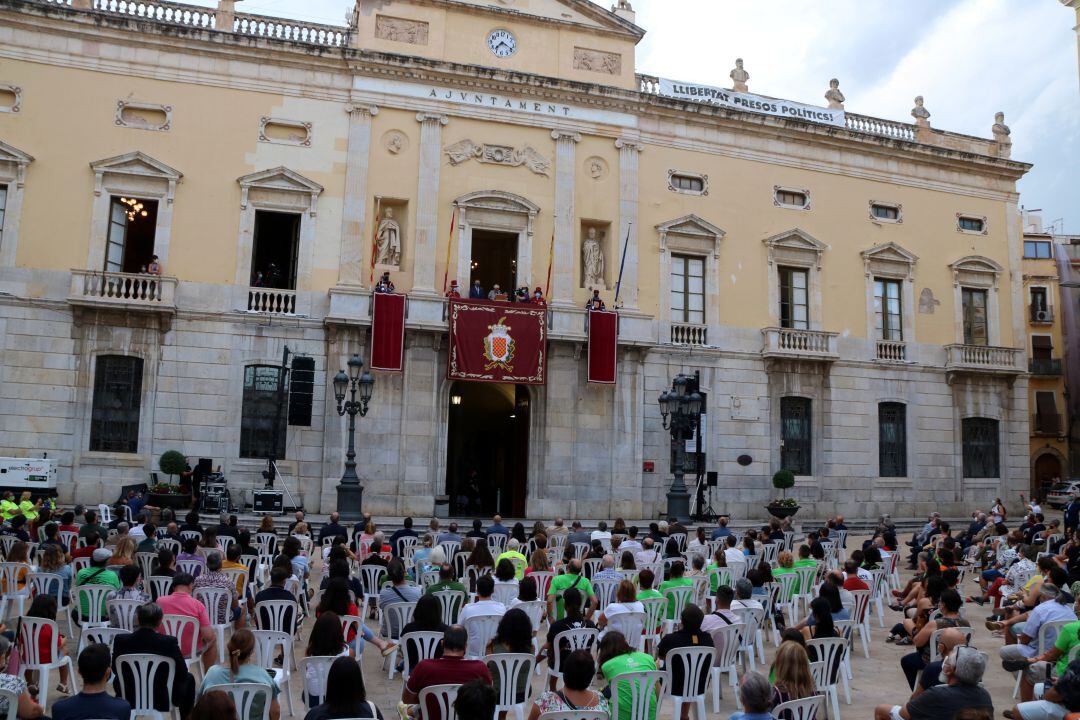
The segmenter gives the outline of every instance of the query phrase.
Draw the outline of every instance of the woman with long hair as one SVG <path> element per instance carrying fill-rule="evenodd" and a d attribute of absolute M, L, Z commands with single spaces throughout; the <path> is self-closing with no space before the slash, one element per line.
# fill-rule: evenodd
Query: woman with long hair
<path fill-rule="evenodd" d="M 269 515 L 265 515 L 260 522 L 257 533 L 263 533 L 276 534 L 275 524 L 273 517 Z"/>
<path fill-rule="evenodd" d="M 510 653 L 532 654 L 533 648 L 533 629 L 531 621 L 527 614 L 521 609 L 510 609 L 502 617 L 497 627 L 496 633 L 489 643 L 485 653 L 494 655 Z M 525 701 L 530 678 L 528 668 L 523 666 L 517 678 L 515 700 Z M 489 666 L 493 681 L 492 685 L 498 694 L 500 690 L 500 677 L 496 665 L 493 661 Z"/>
<path fill-rule="evenodd" d="M 617 517 L 614 521 L 611 531 L 613 535 L 627 535 L 627 527 L 625 521 L 622 517 Z"/>
<path fill-rule="evenodd" d="M 597 664 L 600 668 L 600 672 L 609 683 L 607 696 L 611 697 L 614 693 L 618 692 L 619 715 L 614 720 L 630 720 L 633 715 L 633 700 L 631 687 L 625 683 L 620 685 L 615 678 L 619 675 L 632 672 L 654 671 L 658 668 L 652 655 L 633 650 L 621 633 L 617 631 L 610 631 L 598 642 L 598 657 Z"/>
<path fill-rule="evenodd" d="M 778 649 L 772 667 L 772 677 L 774 678 L 773 707 L 784 702 L 806 698 L 815 694 L 815 686 L 810 670 L 809 658 L 805 647 L 796 642 L 784 641 Z"/>
<path fill-rule="evenodd" d="M 477 568 L 491 568 L 493 571 L 495 564 L 494 559 L 486 542 L 476 543 L 466 561 L 466 566 L 473 566 Z"/>
<path fill-rule="evenodd" d="M 529 564 L 525 571 L 526 576 L 533 572 L 547 572 L 551 571 L 550 561 L 546 550 L 537 549 L 530 555 Z"/>
<path fill-rule="evenodd" d="M 524 602 L 532 602 L 538 600 L 536 581 L 530 577 L 526 577 L 518 582 L 518 596 L 511 603 L 510 607 L 512 608 Z"/>
<path fill-rule="evenodd" d="M 605 628 L 612 618 L 620 614 L 632 612 L 644 612 L 644 605 L 637 598 L 637 588 L 631 580 L 623 580 L 617 585 L 615 601 L 608 604 L 601 613 L 597 623 L 599 628 Z"/>
<path fill-rule="evenodd" d="M 125 536 L 118 541 L 112 556 L 109 561 L 109 565 L 121 566 L 130 565 L 135 562 L 135 552 L 136 544 L 133 538 L 129 536 Z"/>
<path fill-rule="evenodd" d="M 40 563 L 39 572 L 60 576 L 63 582 L 61 595 L 65 606 L 69 600 L 70 590 L 73 577 L 72 567 L 67 563 L 65 552 L 60 545 L 50 544 L 39 548 Z"/>
<path fill-rule="evenodd" d="M 620 570 L 637 570 L 634 554 L 628 550 L 621 553 L 620 562 Z"/>
<path fill-rule="evenodd" d="M 517 521 L 511 531 L 511 537 L 519 541 L 519 542 L 523 547 L 527 542 L 528 538 L 526 536 L 523 523 Z"/>
<path fill-rule="evenodd" d="M 505 585 L 518 586 L 519 582 L 516 578 L 516 571 L 514 565 L 509 558 L 504 557 L 498 561 L 494 573 L 496 585 Z"/>
<path fill-rule="evenodd" d="M 679 548 L 679 544 L 677 540 L 673 538 L 669 538 L 665 543 L 664 552 L 664 558 L 682 557 L 682 554 Z"/>
<path fill-rule="evenodd" d="M 335 720 L 341 718 L 370 718 L 376 720 L 382 720 L 382 714 L 374 703 L 367 701 L 363 675 L 358 662 L 349 658 L 342 657 L 335 660 L 331 665 L 327 674 L 326 693 L 322 703 L 312 708 L 306 715 L 304 720 Z"/>
<path fill-rule="evenodd" d="M 40 662 L 45 664 L 59 662 L 61 658 L 66 656 L 64 635 L 59 635 L 58 646 L 59 644 L 58 656 L 54 656 L 54 644 L 53 629 L 47 626 L 42 628 L 38 638 L 38 649 Z M 46 594 L 39 594 L 34 598 L 26 615 L 30 617 L 41 618 L 55 621 L 57 613 L 57 603 L 54 596 Z M 59 667 L 59 684 L 56 689 L 61 694 L 70 694 L 68 667 L 66 663 Z"/>
<path fill-rule="evenodd" d="M 306 657 L 351 657 L 351 649 L 344 641 L 342 624 L 339 615 L 331 610 L 320 614 L 312 627 L 305 653 Z M 316 666 L 308 665 L 304 680 L 304 692 L 309 706 L 314 706 L 320 703 L 327 690 L 325 677 L 319 674 Z"/>
<path fill-rule="evenodd" d="M 542 520 L 537 520 L 534 524 L 532 531 L 531 537 L 535 538 L 541 535 L 547 536 L 547 529 L 545 525 Z"/>
<path fill-rule="evenodd" d="M 812 622 L 808 622 L 807 626 L 801 629 L 806 639 L 839 637 L 834 625 L 831 605 L 827 598 L 819 596 L 811 601 L 810 607 Z"/>
<path fill-rule="evenodd" d="M 256 643 L 253 633 L 248 628 L 240 628 L 235 631 L 228 642 L 226 648 L 227 659 L 224 663 L 214 666 L 207 671 L 199 692 L 200 696 L 216 686 L 238 683 L 254 683 L 267 686 L 271 693 L 271 702 L 269 710 L 269 720 L 278 720 L 280 716 L 280 708 L 277 698 L 280 690 L 267 670 L 257 664 Z M 264 711 L 262 696 L 257 696 L 251 704 L 249 717 L 237 720 L 262 720 Z"/>
<path fill-rule="evenodd" d="M 433 632 L 444 633 L 450 628 L 442 620 L 442 606 L 438 598 L 430 594 L 424 594 L 417 602 L 411 621 L 404 626 L 401 631 L 402 637 L 411 632 Z M 415 667 L 419 661 L 416 645 L 405 643 L 404 648 L 410 667 Z M 434 658 L 442 657 L 442 645 L 441 640 L 436 648 Z"/>

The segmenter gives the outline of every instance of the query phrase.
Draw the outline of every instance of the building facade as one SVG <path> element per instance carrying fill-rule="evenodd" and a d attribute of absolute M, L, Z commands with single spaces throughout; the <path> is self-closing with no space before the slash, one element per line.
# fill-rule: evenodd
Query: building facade
<path fill-rule="evenodd" d="M 635 48 L 643 34 L 625 0 L 610 12 L 584 0 L 360 0 L 348 27 L 321 26 L 237 13 L 229 0 L 210 10 L 165 2 L 0 0 L 0 186 L 4 197 L 0 265 L 0 455 L 56 457 L 64 500 L 110 500 L 122 485 L 145 481 L 166 449 L 215 460 L 235 490 L 257 488 L 274 445 L 291 491 L 308 510 L 332 510 L 346 441 L 329 380 L 354 352 L 368 359 L 372 285 L 383 271 L 408 298 L 403 373 L 378 373 L 371 412 L 359 422 L 357 449 L 367 511 L 426 516 L 440 497 L 516 516 L 647 517 L 664 510 L 671 450 L 656 400 L 676 373 L 699 371 L 708 407 L 702 433 L 705 467 L 718 473 L 712 508 L 754 518 L 774 492 L 769 477 L 784 466 L 798 474 L 793 492 L 811 515 L 952 512 L 1029 489 L 1028 323 L 1016 182 L 1030 167 L 1011 158 L 1000 118 L 991 141 L 937 130 L 918 97 L 910 125 L 845 112 L 838 88 L 830 88 L 829 108 L 772 112 L 786 101 L 733 93 L 735 105 L 670 98 L 663 80 L 635 73 Z M 448 382 L 445 283 L 544 287 L 549 305 L 546 384 L 537 387 Z M 620 278 L 618 372 L 615 386 L 587 384 L 584 304 L 594 289 L 612 307 Z M 284 346 L 294 353 L 288 409 L 275 406 Z M 749 83 L 741 61 L 731 75 L 740 91 Z"/>

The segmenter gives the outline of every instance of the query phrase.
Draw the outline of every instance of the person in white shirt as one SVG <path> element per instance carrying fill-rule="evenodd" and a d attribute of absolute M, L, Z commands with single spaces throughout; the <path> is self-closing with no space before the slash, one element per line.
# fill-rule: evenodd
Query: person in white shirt
<path fill-rule="evenodd" d="M 477 600 L 461 608 L 458 623 L 468 629 L 468 620 L 474 617 L 486 615 L 503 616 L 507 610 L 503 604 L 492 599 L 492 595 L 494 591 L 494 579 L 489 575 L 482 575 L 476 581 Z M 466 656 L 473 657 L 482 657 L 485 653 L 485 648 L 481 646 L 481 639 L 478 634 L 470 633 Z"/>
<path fill-rule="evenodd" d="M 696 535 L 687 543 L 687 552 L 696 552 L 708 556 L 708 541 L 705 534 L 705 530 L 703 526 L 698 526 L 696 530 Z"/>
<path fill-rule="evenodd" d="M 705 615 L 700 629 L 704 632 L 708 632 L 712 637 L 714 647 L 717 651 L 717 657 L 721 654 L 723 647 L 723 636 L 719 633 L 720 629 L 729 625 L 741 625 L 741 617 L 731 609 L 734 593 L 731 587 L 726 585 L 722 585 L 717 588 L 715 595 L 715 611 Z"/>
<path fill-rule="evenodd" d="M 644 612 L 644 604 L 636 599 L 636 587 L 631 580 L 624 580 L 617 586 L 615 601 L 608 604 L 600 615 L 597 626 L 603 630 L 613 618 L 621 614 L 636 612 Z"/>
<path fill-rule="evenodd" d="M 145 513 L 140 512 L 136 517 L 134 521 L 134 526 L 129 530 L 128 535 L 135 541 L 136 545 L 146 539 L 144 528 L 144 526 L 147 520 Z"/>
<path fill-rule="evenodd" d="M 591 541 L 599 540 L 606 545 L 604 547 L 610 547 L 610 542 L 612 535 L 608 530 L 608 527 L 606 521 L 599 521 L 597 530 L 592 531 L 591 536 Z"/>
<path fill-rule="evenodd" d="M 646 538 L 642 550 L 636 553 L 635 558 L 637 564 L 640 565 L 643 563 L 650 564 L 655 563 L 660 561 L 661 557 L 660 553 L 654 549 L 654 544 L 652 538 Z"/>
<path fill-rule="evenodd" d="M 641 543 L 637 540 L 638 530 L 637 526 L 632 526 L 627 529 L 627 537 L 623 539 L 619 546 L 620 552 L 629 552 L 634 555 L 643 550 Z"/>
<path fill-rule="evenodd" d="M 731 602 L 730 607 L 732 611 L 743 609 L 764 609 L 762 604 L 757 600 L 752 599 L 753 586 L 751 581 L 744 577 L 736 581 L 734 590 L 736 599 Z"/>
<path fill-rule="evenodd" d="M 734 563 L 746 563 L 746 557 L 741 550 L 736 547 L 736 539 L 734 535 L 725 536 L 725 560 L 729 566 Z"/>

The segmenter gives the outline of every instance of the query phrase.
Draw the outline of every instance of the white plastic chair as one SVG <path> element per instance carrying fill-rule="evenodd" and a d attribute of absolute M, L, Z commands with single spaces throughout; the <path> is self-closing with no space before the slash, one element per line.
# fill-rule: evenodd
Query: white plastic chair
<path fill-rule="evenodd" d="M 265 600 L 257 604 L 255 608 L 255 618 L 259 629 L 287 632 L 291 635 L 295 633 L 299 607 L 295 601 L 285 600 Z"/>
<path fill-rule="evenodd" d="M 89 584 L 74 587 L 72 593 L 72 603 L 73 611 L 69 613 L 69 635 L 76 636 L 75 628 L 82 630 L 89 627 L 107 626 L 110 622 L 106 610 L 106 600 L 111 593 L 115 592 L 115 588 L 107 585 L 97 585 Z M 80 653 L 85 644 L 80 636 L 78 649 Z M 74 619 L 77 613 L 78 620 Z"/>
<path fill-rule="evenodd" d="M 231 628 L 232 591 L 217 587 L 200 587 L 194 589 L 193 595 L 195 599 L 200 601 L 207 610 L 213 628 L 216 634 L 219 652 L 224 652 L 226 631 Z M 218 618 L 224 616 L 225 622 L 218 622 Z"/>
<path fill-rule="evenodd" d="M 512 601 L 517 598 L 519 591 L 518 585 L 513 583 L 495 583 L 492 599 L 500 603 L 509 608 Z"/>
<path fill-rule="evenodd" d="M 797 595 L 797 591 L 799 579 L 797 575 L 793 573 L 783 573 L 779 574 L 774 574 L 774 580 L 780 586 L 780 592 L 777 601 L 777 606 L 780 610 L 785 611 L 788 619 L 788 625 L 793 626 L 799 621 L 796 619 L 798 608 Z"/>
<path fill-rule="evenodd" d="M 176 560 L 176 568 L 177 574 L 187 574 L 195 578 L 205 571 L 206 567 L 204 563 L 193 559 Z"/>
<path fill-rule="evenodd" d="M 842 681 L 845 685 L 846 703 L 851 704 L 850 696 L 847 686 L 847 679 L 843 671 L 843 661 L 847 646 L 846 641 L 842 638 L 820 638 L 807 641 L 807 650 L 814 649 L 818 660 L 810 664 L 813 672 L 813 665 L 824 664 L 823 675 L 814 677 L 819 691 L 824 691 L 829 696 L 833 706 L 833 711 L 830 715 L 834 720 L 839 718 L 838 684 Z"/>
<path fill-rule="evenodd" d="M 529 577 L 533 578 L 537 588 L 537 596 L 539 599 L 546 600 L 549 588 L 554 575 L 554 571 L 534 571 L 529 574 Z"/>
<path fill-rule="evenodd" d="M 68 610 L 69 606 L 64 603 L 66 599 L 63 592 L 64 584 L 64 578 L 57 574 L 40 572 L 31 572 L 26 577 L 26 585 L 32 598 L 38 595 L 50 595 L 56 600 L 58 614 Z"/>
<path fill-rule="evenodd" d="M 485 655 L 487 646 L 491 639 L 495 637 L 498 625 L 503 615 L 493 614 L 486 615 L 477 615 L 467 618 L 462 624 L 468 633 L 468 646 L 466 657 L 472 659 L 478 659 Z"/>
<path fill-rule="evenodd" d="M 616 614 L 608 619 L 607 630 L 620 632 L 634 651 L 643 651 L 645 638 L 645 627 L 647 620 L 647 614 L 643 612 L 627 612 Z"/>
<path fill-rule="evenodd" d="M 107 607 L 110 620 L 110 626 L 118 628 L 131 633 L 135 628 L 135 616 L 137 608 L 142 604 L 140 601 L 132 599 L 120 599 L 112 598 L 107 601 Z"/>
<path fill-rule="evenodd" d="M 421 690 L 418 701 L 419 711 L 419 720 L 456 720 L 456 712 L 453 707 L 460 685 L 453 685 L 447 684 L 430 686 Z M 430 707 L 437 708 L 437 714 L 430 712 Z"/>
<path fill-rule="evenodd" d="M 492 534 L 487 534 L 486 541 L 493 556 L 497 557 L 505 551 L 507 546 L 508 536 L 500 533 L 496 533 Z"/>
<path fill-rule="evenodd" d="M 184 657 L 189 670 L 194 669 L 194 675 L 202 676 L 201 650 L 199 648 L 199 629 L 197 620 L 189 616 L 165 614 L 162 621 L 162 627 L 165 634 L 176 638 L 182 649 L 184 637 L 190 632 L 191 638 L 191 643 L 189 651 Z"/>
<path fill-rule="evenodd" d="M 141 571 L 144 580 L 152 576 L 153 572 L 153 565 L 157 558 L 157 553 L 151 552 L 136 552 L 136 560 Z"/>
<path fill-rule="evenodd" d="M 460 541 L 445 541 L 437 544 L 437 546 L 443 548 L 446 558 L 453 558 L 458 553 L 461 546 Z"/>
<path fill-rule="evenodd" d="M 727 673 L 729 682 L 737 707 L 741 707 L 738 695 L 738 656 L 741 644 L 742 625 L 738 623 L 722 626 L 712 633 L 714 640 L 715 661 L 711 671 L 713 702 L 713 713 L 720 713 L 721 685 L 721 673 Z M 715 647 L 718 634 L 720 639 L 719 648 Z"/>
<path fill-rule="evenodd" d="M 441 590 L 432 594 L 439 600 L 442 610 L 442 622 L 447 625 L 452 625 L 457 623 L 458 614 L 467 600 L 467 596 L 465 592 L 458 590 Z"/>
<path fill-rule="evenodd" d="M 857 633 L 861 642 L 865 659 L 870 657 L 869 644 L 870 635 L 869 616 L 869 606 L 872 594 L 870 590 L 854 590 L 850 592 L 855 600 L 850 612 L 850 617 L 855 622 L 854 629 Z"/>
<path fill-rule="evenodd" d="M 798 580 L 798 594 L 794 597 L 795 611 L 795 617 L 801 617 L 804 604 L 808 613 L 810 604 L 814 597 L 814 586 L 817 575 L 819 571 L 818 565 L 811 566 L 800 566 L 794 568 L 794 573 Z"/>
<path fill-rule="evenodd" d="M 401 631 L 411 620 L 417 604 L 416 602 L 398 602 L 386 606 L 384 610 L 386 614 L 386 627 L 385 638 L 393 640 L 399 640 Z M 388 659 L 389 671 L 389 679 L 393 679 L 396 670 L 398 653 L 401 645 L 397 643 Z"/>
<path fill-rule="evenodd" d="M 643 633 L 643 647 L 651 647 L 647 644 L 652 642 L 651 646 L 654 652 L 660 640 L 660 632 L 665 615 L 668 602 L 667 598 L 648 598 L 641 600 L 646 617 L 646 621 Z"/>
<path fill-rule="evenodd" d="M 598 612 L 602 612 L 608 605 L 615 600 L 617 589 L 621 581 L 610 579 L 601 579 L 592 581 L 593 590 L 598 602 Z"/>
<path fill-rule="evenodd" d="M 693 599 L 693 586 L 682 586 L 680 587 L 671 587 L 663 591 L 662 595 L 668 602 L 668 610 L 664 622 L 664 633 L 668 634 L 672 632 L 676 624 L 680 622 L 681 612 Z"/>
<path fill-rule="evenodd" d="M 122 635 L 130 634 L 130 632 L 121 628 L 109 627 L 92 627 L 85 630 L 83 634 L 86 645 L 95 644 L 104 644 L 112 651 L 116 637 Z"/>
<path fill-rule="evenodd" d="M 673 718 L 681 718 L 682 705 L 691 704 L 695 709 L 695 717 L 702 720 L 707 717 L 705 700 L 716 653 L 713 647 L 681 647 L 670 650 L 665 657 L 665 671 L 667 675 L 668 692 L 674 704 Z M 674 671 L 677 662 L 682 670 L 682 685 L 677 687 L 674 683 Z"/>
<path fill-rule="evenodd" d="M 761 630 L 765 615 L 765 610 L 756 608 L 740 608 L 734 611 L 741 619 L 744 627 L 740 650 L 745 663 L 748 662 L 751 671 L 757 671 L 754 656 L 756 648 L 759 655 L 760 661 L 764 664 L 765 660 Z"/>
<path fill-rule="evenodd" d="M 17 606 L 17 611 L 14 616 L 22 616 L 25 612 L 25 605 L 30 596 L 30 590 L 26 580 L 32 569 L 29 564 L 20 562 L 0 562 L 0 585 L 3 589 L 3 593 L 0 597 L 0 617 L 8 617 L 8 611 L 12 605 Z"/>
<path fill-rule="evenodd" d="M 236 707 L 236 717 L 240 720 L 269 720 L 269 712 L 273 697 L 270 686 L 259 683 L 230 683 L 212 686 L 211 690 L 218 690 L 228 693 L 232 698 Z M 262 697 L 262 713 L 255 713 L 255 702 Z"/>
<path fill-rule="evenodd" d="M 378 565 L 361 565 L 359 569 L 359 573 L 361 584 L 364 594 L 361 603 L 361 614 L 366 613 L 370 604 L 376 602 L 379 592 L 379 579 L 385 574 L 386 569 Z"/>
<path fill-rule="evenodd" d="M 72 689 L 77 691 L 75 667 L 70 657 L 61 653 L 60 634 L 57 623 L 53 620 L 35 617 L 20 617 L 18 649 L 21 662 L 19 672 L 24 681 L 28 671 L 40 671 L 40 687 L 47 690 L 52 687 L 49 682 L 50 670 L 67 666 Z M 45 662 L 40 651 L 40 637 L 47 627 L 51 633 L 51 640 L 48 654 L 52 661 Z M 48 692 L 44 692 L 39 695 L 42 709 L 46 708 Z"/>
<path fill-rule="evenodd" d="M 611 718 L 627 718 L 627 720 L 648 720 L 653 717 L 660 717 L 660 707 L 665 696 L 667 674 L 662 671 L 645 671 L 617 675 L 611 681 Z M 628 712 L 624 709 L 620 710 L 620 703 L 623 687 L 628 690 L 630 707 Z"/>
<path fill-rule="evenodd" d="M 426 571 L 420 572 L 417 575 L 417 581 L 421 588 L 426 591 L 427 588 L 438 583 L 440 579 L 438 570 L 430 570 Z"/>
<path fill-rule="evenodd" d="M 302 697 L 305 703 L 305 707 L 309 710 L 316 706 L 315 700 L 321 702 L 325 699 L 327 679 L 330 667 L 338 656 L 312 656 L 300 659 L 297 674 L 304 682 Z M 314 677 L 317 682 L 313 685 L 309 683 L 309 677 Z M 308 671 L 309 666 L 313 671 Z"/>
<path fill-rule="evenodd" d="M 416 631 L 403 634 L 400 638 L 400 644 L 404 662 L 402 674 L 403 679 L 407 681 L 413 667 L 410 661 L 409 649 L 413 650 L 418 663 L 426 659 L 433 659 L 439 644 L 444 637 L 444 633 L 435 631 Z"/>
<path fill-rule="evenodd" d="M 512 711 L 517 720 L 525 720 L 525 708 L 528 704 L 531 696 L 531 676 L 535 662 L 534 656 L 528 653 L 503 653 L 488 655 L 483 659 L 494 677 L 499 676 L 499 688 L 496 705 L 496 714 Z M 517 690 L 518 679 L 523 674 L 527 678 L 524 694 L 520 696 Z"/>
<path fill-rule="evenodd" d="M 111 507 L 104 503 L 102 503 L 97 506 L 98 514 L 98 523 L 101 525 L 106 526 L 110 524 L 113 519 Z"/>
<path fill-rule="evenodd" d="M 152 576 L 148 576 L 148 589 L 151 595 L 154 600 L 167 595 L 171 592 L 173 578 L 168 576 L 161 576 L 156 575 Z"/>
<path fill-rule="evenodd" d="M 159 720 L 163 720 L 166 715 L 180 720 L 178 708 L 171 703 L 171 698 L 165 698 L 163 704 L 172 710 L 160 711 L 155 709 L 154 682 L 159 672 L 164 671 L 166 675 L 165 687 L 170 688 L 174 685 L 174 667 L 172 659 L 164 656 L 149 654 L 128 654 L 115 658 L 115 662 L 120 691 L 119 696 L 127 700 L 132 705 L 132 717 L 146 716 Z"/>
<path fill-rule="evenodd" d="M 871 576 L 871 580 L 868 584 L 871 592 L 871 602 L 874 604 L 880 627 L 884 627 L 883 599 L 889 589 L 889 580 L 886 569 L 878 568 L 867 571 Z"/>
<path fill-rule="evenodd" d="M 567 646 L 566 654 L 580 649 L 591 650 L 597 641 L 599 632 L 594 628 L 578 628 L 564 631 L 555 636 L 550 651 L 547 675 L 562 682 L 561 660 L 564 653 L 563 644 Z"/>
<path fill-rule="evenodd" d="M 201 544 L 203 537 L 202 532 L 191 530 L 183 530 L 178 534 L 180 534 L 181 542 L 185 542 L 190 539 L 194 539 Z"/>
<path fill-rule="evenodd" d="M 823 711 L 825 696 L 821 695 L 814 695 L 809 697 L 781 703 L 774 707 L 771 714 L 774 719 L 789 718 L 791 720 L 817 720 L 818 714 Z"/>

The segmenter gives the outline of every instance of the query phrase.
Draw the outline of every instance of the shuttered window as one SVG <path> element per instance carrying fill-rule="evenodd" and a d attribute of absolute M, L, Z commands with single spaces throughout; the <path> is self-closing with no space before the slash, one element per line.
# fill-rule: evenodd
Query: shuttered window
<path fill-rule="evenodd" d="M 879 477 L 906 477 L 906 407 L 903 403 L 888 402 L 879 404 Z"/>
<path fill-rule="evenodd" d="M 998 421 L 990 418 L 973 417 L 962 419 L 962 454 L 963 474 L 964 478 L 1000 478 L 999 459 L 999 442 Z"/>
<path fill-rule="evenodd" d="M 781 466 L 795 474 L 804 476 L 812 474 L 811 418 L 812 404 L 810 398 L 796 397 L 782 397 L 781 402 L 781 429 L 782 437 Z"/>
<path fill-rule="evenodd" d="M 143 360 L 137 357 L 104 355 L 97 358 L 95 371 L 89 446 L 90 451 L 126 453 L 137 453 L 141 404 L 141 391 Z"/>

